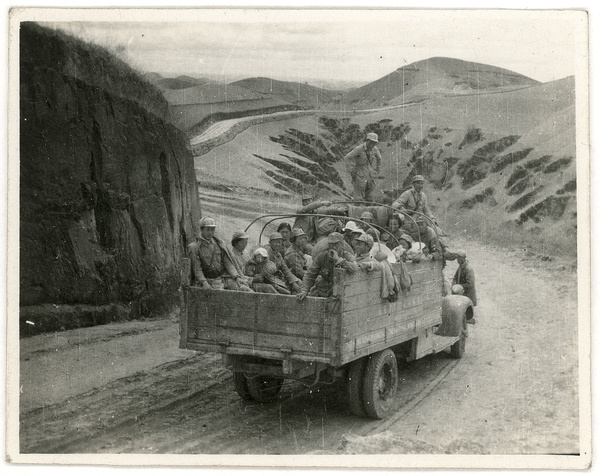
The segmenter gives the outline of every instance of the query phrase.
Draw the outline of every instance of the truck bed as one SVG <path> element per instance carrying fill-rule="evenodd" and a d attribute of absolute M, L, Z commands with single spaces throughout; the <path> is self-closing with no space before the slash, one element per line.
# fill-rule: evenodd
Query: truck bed
<path fill-rule="evenodd" d="M 441 323 L 441 299 L 443 286 L 442 263 L 438 261 L 424 261 L 420 263 L 404 263 L 413 279 L 411 290 L 402 292 L 395 303 L 381 298 L 381 272 L 360 270 L 351 275 L 340 269 L 334 270 L 334 293 L 338 299 L 308 297 L 300 303 L 294 296 L 233 291 L 207 290 L 187 285 L 183 278 L 180 330 L 180 348 L 218 352 L 235 355 L 248 355 L 273 359 L 317 362 L 337 367 L 369 354 L 412 339 L 433 326 Z M 391 266 L 397 270 L 398 264 Z"/>

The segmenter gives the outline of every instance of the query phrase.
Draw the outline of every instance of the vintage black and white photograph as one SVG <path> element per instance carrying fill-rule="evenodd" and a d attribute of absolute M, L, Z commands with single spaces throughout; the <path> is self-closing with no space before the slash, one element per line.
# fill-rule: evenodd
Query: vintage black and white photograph
<path fill-rule="evenodd" d="M 421 10 L 363 9 L 12 9 L 10 15 L 8 337 L 7 456 L 16 463 L 147 464 L 489 468 L 586 468 L 591 462 L 588 17 L 586 10 Z"/>

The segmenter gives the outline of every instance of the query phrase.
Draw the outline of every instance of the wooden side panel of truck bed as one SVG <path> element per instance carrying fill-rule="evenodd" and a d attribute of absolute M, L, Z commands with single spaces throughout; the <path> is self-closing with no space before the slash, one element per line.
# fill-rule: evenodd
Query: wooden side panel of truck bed
<path fill-rule="evenodd" d="M 381 298 L 381 271 L 368 273 L 364 270 L 345 278 L 343 285 L 342 311 L 339 359 L 336 363 L 340 365 L 408 340 L 417 336 L 425 330 L 441 323 L 441 301 L 443 285 L 442 263 L 438 261 L 424 261 L 418 264 L 404 263 L 413 281 L 410 291 L 403 291 L 396 302 L 390 302 Z M 393 269 L 399 265 L 392 265 Z"/>
<path fill-rule="evenodd" d="M 183 288 L 187 319 L 186 343 L 182 342 L 182 347 L 195 350 L 210 350 L 232 354 L 249 355 L 278 359 L 289 358 L 305 361 L 331 363 L 332 355 L 337 350 L 339 334 L 338 327 L 339 313 L 330 308 L 331 302 L 325 299 L 307 299 L 300 303 L 294 296 L 228 291 L 204 290 L 197 287 Z"/>
<path fill-rule="evenodd" d="M 414 338 L 433 326 L 441 323 L 441 301 L 443 282 L 441 262 L 425 261 L 418 264 L 405 263 L 413 281 L 412 290 L 401 293 L 397 302 L 391 303 L 381 297 L 381 271 L 368 273 L 362 269 L 351 275 L 340 269 L 334 271 L 334 293 L 340 299 L 307 298 L 300 303 L 294 296 L 230 291 L 206 290 L 189 285 L 189 263 L 183 269 L 183 278 L 180 329 L 181 335 L 180 347 L 193 350 L 218 352 L 275 359 L 288 359 L 328 364 L 337 367 L 369 354 Z"/>

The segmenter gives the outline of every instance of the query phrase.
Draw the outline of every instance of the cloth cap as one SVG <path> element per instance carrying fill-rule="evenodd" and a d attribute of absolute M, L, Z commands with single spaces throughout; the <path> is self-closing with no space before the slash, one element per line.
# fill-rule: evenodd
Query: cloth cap
<path fill-rule="evenodd" d="M 368 244 L 370 239 L 372 242 L 372 238 L 368 235 L 365 233 L 363 233 L 355 239 L 358 241 L 364 242 Z"/>
<path fill-rule="evenodd" d="M 368 220 L 366 219 L 374 220 L 374 218 L 373 214 L 367 211 L 366 211 L 362 213 L 360 218 L 362 219 L 360 220 Z"/>
<path fill-rule="evenodd" d="M 215 220 L 209 217 L 203 217 L 200 221 L 200 227 L 216 227 L 216 223 Z"/>
<path fill-rule="evenodd" d="M 291 237 L 290 240 L 292 241 L 301 236 L 306 236 L 306 234 L 302 228 L 294 228 L 292 231 Z"/>
<path fill-rule="evenodd" d="M 247 239 L 249 238 L 249 235 L 244 232 L 238 231 L 236 232 L 234 232 L 232 236 L 232 240 Z"/>
<path fill-rule="evenodd" d="M 402 234 L 400 237 L 400 240 L 403 240 L 412 245 L 413 241 L 414 241 L 410 235 L 406 234 Z"/>
<path fill-rule="evenodd" d="M 358 227 L 354 221 L 348 221 L 344 227 L 343 226 L 342 231 L 350 231 L 357 232 L 357 231 L 361 232 L 363 231 L 359 228 Z"/>
<path fill-rule="evenodd" d="M 327 242 L 332 244 L 335 243 L 341 242 L 343 241 L 343 237 L 340 233 L 336 232 L 331 232 L 327 237 Z"/>
<path fill-rule="evenodd" d="M 267 250 L 261 247 L 259 248 L 258 248 L 254 251 L 254 255 L 260 255 L 264 257 L 268 257 L 268 253 Z"/>
<path fill-rule="evenodd" d="M 455 252 L 455 255 L 458 257 L 465 258 L 467 257 L 467 253 L 463 250 L 459 250 Z"/>
<path fill-rule="evenodd" d="M 460 295 L 464 294 L 464 289 L 461 285 L 457 284 L 455 285 L 453 285 L 451 289 L 452 294 L 455 294 Z"/>
<path fill-rule="evenodd" d="M 412 180 L 412 184 L 413 183 L 417 181 L 421 181 L 425 182 L 425 179 L 423 175 L 415 175 Z"/>
<path fill-rule="evenodd" d="M 275 233 L 271 233 L 269 237 L 269 241 L 277 240 L 278 239 L 283 240 L 283 236 L 278 232 L 273 232 Z"/>
<path fill-rule="evenodd" d="M 366 137 L 366 139 L 374 142 L 378 142 L 378 135 L 375 133 L 368 133 Z"/>

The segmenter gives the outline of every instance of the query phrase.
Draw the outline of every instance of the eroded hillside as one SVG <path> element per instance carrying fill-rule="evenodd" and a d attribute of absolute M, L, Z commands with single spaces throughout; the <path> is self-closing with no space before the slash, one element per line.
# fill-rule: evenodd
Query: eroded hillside
<path fill-rule="evenodd" d="M 574 253 L 576 232 L 576 195 L 574 79 L 567 79 L 501 93 L 438 97 L 407 107 L 346 117 L 318 115 L 253 126 L 229 142 L 195 159 L 199 183 L 206 185 L 224 179 L 231 184 L 298 195 L 308 190 L 324 197 L 346 197 L 352 188 L 342 157 L 370 132 L 377 132 L 380 140 L 378 146 L 383 155 L 382 174 L 377 180 L 376 199 L 389 203 L 410 185 L 411 177 L 417 173 L 425 175 L 429 182 L 427 189 L 434 210 L 446 229 L 452 233 L 475 236 L 513 246 L 532 247 L 546 253 Z"/>

